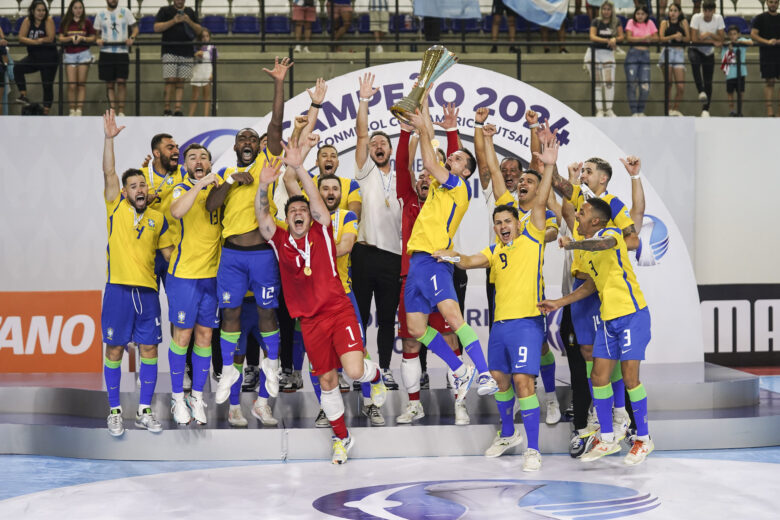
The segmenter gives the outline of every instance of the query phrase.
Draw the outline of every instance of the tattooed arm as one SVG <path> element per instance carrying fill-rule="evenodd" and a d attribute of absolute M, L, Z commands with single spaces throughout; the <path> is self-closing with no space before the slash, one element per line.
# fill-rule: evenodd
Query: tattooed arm
<path fill-rule="evenodd" d="M 276 159 L 265 166 L 261 172 L 259 180 L 259 185 L 255 201 L 255 207 L 256 217 L 262 237 L 267 241 L 271 240 L 276 230 L 276 225 L 274 217 L 270 214 L 269 187 L 278 177 L 280 173 L 281 160 Z"/>
<path fill-rule="evenodd" d="M 563 249 L 570 250 L 579 249 L 577 250 L 594 251 L 599 251 L 614 248 L 617 244 L 616 238 L 611 236 L 606 236 L 602 237 L 595 237 L 577 241 L 573 241 L 567 237 L 562 237 L 559 239 L 559 243 Z"/>

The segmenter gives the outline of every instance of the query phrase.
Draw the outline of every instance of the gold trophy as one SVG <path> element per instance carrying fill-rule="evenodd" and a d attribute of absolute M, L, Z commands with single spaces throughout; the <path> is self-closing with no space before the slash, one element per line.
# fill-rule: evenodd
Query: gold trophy
<path fill-rule="evenodd" d="M 423 56 L 421 70 L 415 85 L 410 93 L 397 103 L 391 107 L 391 113 L 397 118 L 406 124 L 410 124 L 409 115 L 414 113 L 421 105 L 423 96 L 424 96 L 429 86 L 453 65 L 457 62 L 458 58 L 454 53 L 449 51 L 444 47 L 440 45 L 434 45 L 425 51 Z"/>

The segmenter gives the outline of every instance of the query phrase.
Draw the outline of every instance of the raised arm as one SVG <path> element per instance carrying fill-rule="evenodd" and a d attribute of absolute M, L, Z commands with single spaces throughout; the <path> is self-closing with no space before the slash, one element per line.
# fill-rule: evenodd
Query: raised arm
<path fill-rule="evenodd" d="M 396 149 L 396 190 L 397 198 L 406 201 L 417 197 L 414 191 L 412 177 L 412 173 L 409 166 L 410 162 L 409 146 L 411 133 L 413 128 L 401 122 L 400 125 L 401 131 Z"/>
<path fill-rule="evenodd" d="M 486 190 L 491 180 L 491 174 L 486 156 L 485 141 L 483 129 L 484 123 L 488 116 L 490 110 L 486 107 L 479 107 L 475 113 L 474 140 L 475 156 L 477 163 L 480 182 L 482 189 Z"/>
<path fill-rule="evenodd" d="M 273 80 L 274 89 L 271 119 L 267 128 L 267 147 L 270 153 L 275 156 L 279 156 L 282 151 L 281 143 L 282 135 L 282 126 L 284 114 L 284 80 L 289 69 L 293 66 L 293 62 L 287 57 L 283 58 L 281 63 L 277 55 L 273 69 L 262 68 Z"/>
<path fill-rule="evenodd" d="M 326 227 L 330 224 L 330 214 L 318 190 L 309 174 L 303 167 L 303 161 L 305 157 L 302 153 L 302 147 L 282 144 L 285 154 L 282 159 L 290 168 L 294 169 L 301 184 L 303 189 L 308 197 L 312 218 L 322 225 Z M 318 139 L 320 137 L 315 134 L 309 136 L 309 141 Z"/>
<path fill-rule="evenodd" d="M 450 172 L 443 166 L 439 164 L 438 158 L 430 140 L 424 137 L 426 130 L 426 124 L 419 110 L 410 115 L 410 122 L 423 136 L 420 140 L 420 147 L 423 163 L 423 167 L 441 184 L 445 184 L 449 178 Z"/>
<path fill-rule="evenodd" d="M 368 104 L 378 89 L 373 87 L 374 75 L 370 73 L 366 73 L 359 80 L 359 105 L 356 122 L 356 131 L 357 139 L 355 153 L 355 163 L 358 169 L 362 169 L 366 162 L 369 156 L 369 150 L 368 145 L 369 141 L 368 126 Z"/>
<path fill-rule="evenodd" d="M 297 145 L 301 140 L 302 135 L 305 127 L 308 126 L 309 118 L 308 120 L 308 115 L 296 115 L 293 124 L 293 130 L 288 141 L 294 145 Z"/>
<path fill-rule="evenodd" d="M 540 230 L 544 230 L 546 226 L 546 215 L 547 199 L 551 192 L 551 185 L 554 167 L 558 156 L 559 143 L 556 136 L 557 131 L 551 134 L 546 140 L 541 142 L 541 152 L 535 152 L 534 157 L 544 164 L 544 169 L 541 181 L 534 199 L 530 217 L 531 221 L 536 228 Z"/>
<path fill-rule="evenodd" d="M 483 129 L 485 152 L 485 156 L 490 174 L 493 193 L 496 202 L 507 190 L 503 177 L 501 173 L 500 166 L 494 146 L 493 137 L 497 131 L 496 125 L 488 124 Z"/>
<path fill-rule="evenodd" d="M 277 158 L 267 163 L 260 173 L 259 184 L 255 200 L 255 207 L 256 219 L 258 223 L 261 234 L 266 241 L 270 241 L 276 231 L 276 223 L 274 218 L 270 212 L 269 187 L 280 175 L 281 161 Z"/>
<path fill-rule="evenodd" d="M 311 103 L 307 115 L 307 125 L 302 130 L 300 134 L 300 139 L 306 141 L 307 138 L 315 128 L 319 111 L 325 98 L 327 90 L 327 85 L 323 78 L 317 78 L 314 89 L 307 89 L 307 92 L 311 99 Z"/>
<path fill-rule="evenodd" d="M 452 103 L 448 103 L 443 106 L 443 119 L 439 122 L 433 122 L 432 124 L 443 128 L 447 133 L 448 142 L 447 149 L 447 156 L 448 156 L 461 148 L 461 144 L 458 132 L 458 119 L 459 109 Z"/>
<path fill-rule="evenodd" d="M 534 154 L 536 152 L 541 152 L 541 143 L 539 135 L 535 129 L 540 126 L 538 119 L 539 115 L 534 110 L 527 110 L 525 117 L 530 130 L 530 149 L 532 158 L 528 167 L 540 173 L 544 167 L 543 163 L 537 160 Z"/>
<path fill-rule="evenodd" d="M 176 197 L 174 192 L 174 199 L 170 207 L 170 211 L 172 216 L 177 219 L 181 219 L 193 206 L 201 190 L 210 185 L 218 186 L 217 178 L 215 173 L 210 173 L 196 181 L 191 189 Z"/>
<path fill-rule="evenodd" d="M 114 110 L 110 109 L 103 115 L 104 123 L 104 137 L 103 165 L 104 183 L 104 197 L 106 201 L 114 201 L 119 195 L 120 189 L 120 182 L 115 167 L 114 144 L 114 139 L 126 126 L 117 127 Z"/>
<path fill-rule="evenodd" d="M 640 232 L 643 221 L 645 210 L 645 200 L 643 187 L 640 174 L 641 162 L 639 158 L 634 156 L 630 156 L 625 159 L 621 158 L 621 162 L 630 176 L 632 189 L 632 206 L 629 213 L 634 224 L 636 233 Z"/>
<path fill-rule="evenodd" d="M 552 187 L 560 196 L 566 200 L 570 200 L 573 194 L 573 187 L 571 182 L 560 175 L 556 167 L 553 172 L 552 181 Z M 547 120 L 541 124 L 537 129 L 539 139 L 543 142 L 548 139 L 552 134 L 549 129 L 549 123 Z"/>

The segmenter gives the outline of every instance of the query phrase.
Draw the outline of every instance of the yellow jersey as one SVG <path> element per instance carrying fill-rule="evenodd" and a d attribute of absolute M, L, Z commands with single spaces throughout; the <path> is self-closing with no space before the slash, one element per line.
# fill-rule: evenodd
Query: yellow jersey
<path fill-rule="evenodd" d="M 514 207 L 518 210 L 520 222 L 524 224 L 530 217 L 530 210 L 526 211 L 520 206 L 512 194 L 507 190 L 496 201 L 495 206 L 505 205 Z M 559 226 L 557 222 L 557 218 L 554 212 L 546 208 L 545 219 L 546 217 L 545 228 L 553 228 L 558 230 Z M 498 236 L 495 241 L 499 241 Z"/>
<path fill-rule="evenodd" d="M 230 167 L 221 169 L 217 175 L 220 185 L 234 172 L 249 172 L 253 179 L 251 184 L 243 185 L 233 184 L 229 190 L 224 202 L 224 208 L 222 224 L 223 228 L 222 233 L 224 238 L 249 232 L 258 228 L 254 207 L 255 198 L 258 190 L 260 173 L 268 162 L 276 158 L 267 149 L 260 152 L 254 162 L 246 167 Z M 270 214 L 276 218 L 277 208 L 273 200 L 273 193 L 276 183 L 275 181 L 269 188 Z"/>
<path fill-rule="evenodd" d="M 193 205 L 187 213 L 179 220 L 178 233 L 174 238 L 174 249 L 170 259 L 168 273 L 179 278 L 199 279 L 216 277 L 221 249 L 221 229 L 219 209 L 209 213 L 204 206 L 213 184 L 200 191 Z M 178 184 L 172 191 L 171 197 L 173 202 L 195 186 L 193 180 L 187 175 L 183 183 Z"/>
<path fill-rule="evenodd" d="M 603 321 L 609 320 L 628 315 L 638 311 L 646 307 L 646 302 L 637 280 L 629 259 L 626 245 L 620 228 L 603 228 L 596 233 L 594 237 L 615 237 L 617 244 L 612 248 L 600 251 L 583 251 L 582 259 L 591 277 L 594 281 L 601 301 L 600 313 Z"/>
<path fill-rule="evenodd" d="M 162 213 L 168 222 L 169 230 L 166 234 L 161 243 L 160 248 L 170 246 L 178 231 L 178 221 L 172 218 L 170 211 L 170 206 L 172 201 L 171 196 L 174 186 L 183 182 L 187 175 L 181 165 L 178 165 L 176 169 L 171 175 L 161 174 L 155 170 L 151 162 L 150 165 L 141 169 L 145 177 L 150 195 L 156 192 L 156 196 L 149 207 Z"/>
<path fill-rule="evenodd" d="M 348 210 L 348 204 L 355 202 L 362 203 L 362 197 L 359 185 L 356 180 L 335 176 L 339 179 L 341 187 L 341 200 L 339 205 L 339 209 L 344 210 Z M 318 175 L 313 175 L 312 177 L 315 187 L 318 187 Z M 304 196 L 308 197 L 304 192 Z"/>
<path fill-rule="evenodd" d="M 615 196 L 605 192 L 599 197 L 610 205 L 612 214 L 612 218 L 606 225 L 606 227 L 616 227 L 621 230 L 633 225 L 633 221 L 630 216 L 628 209 L 622 201 Z M 580 250 L 573 250 L 571 269 L 572 276 L 579 272 L 588 273 L 588 267 L 584 265 L 582 259 L 584 251 Z M 569 200 L 578 212 L 586 200 L 580 185 L 573 185 L 573 191 L 572 196 Z M 572 231 L 572 236 L 574 240 L 581 240 L 584 238 L 579 232 L 579 224 L 575 221 L 574 229 Z"/>
<path fill-rule="evenodd" d="M 334 242 L 338 245 L 341 241 L 345 234 L 354 234 L 356 237 L 358 233 L 358 222 L 356 214 L 351 211 L 342 209 L 338 209 L 330 214 L 333 225 Z M 350 271 L 351 263 L 351 254 L 348 254 L 337 257 L 337 267 L 338 273 L 345 291 L 348 295 L 352 291 Z"/>
<path fill-rule="evenodd" d="M 468 208 L 472 195 L 469 181 L 450 173 L 444 185 L 435 180 L 430 184 L 428 196 L 413 227 L 407 246 L 407 255 L 417 251 L 431 253 L 438 250 L 449 249 L 458 227 Z"/>
<path fill-rule="evenodd" d="M 106 201 L 108 242 L 107 249 L 107 283 L 114 284 L 148 287 L 157 290 L 157 278 L 154 271 L 156 250 L 161 247 L 162 237 L 168 231 L 168 224 L 162 213 L 149 207 L 139 216 L 134 209 L 120 193 L 113 201 Z"/>
<path fill-rule="evenodd" d="M 501 241 L 485 249 L 481 252 L 490 262 L 491 278 L 495 284 L 495 320 L 499 321 L 532 317 L 542 315 L 536 305 L 544 298 L 543 268 L 545 230 L 537 229 L 530 220 L 522 229 L 521 234 L 509 244 L 505 245 Z"/>

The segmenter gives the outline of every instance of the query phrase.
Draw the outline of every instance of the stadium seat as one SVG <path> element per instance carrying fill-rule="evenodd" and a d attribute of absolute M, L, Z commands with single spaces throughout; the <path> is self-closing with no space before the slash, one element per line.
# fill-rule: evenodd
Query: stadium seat
<path fill-rule="evenodd" d="M 618 18 L 623 29 L 625 30 L 628 20 L 628 19 L 626 16 L 618 14 L 617 17 Z"/>
<path fill-rule="evenodd" d="M 154 34 L 154 29 L 155 17 L 152 15 L 148 15 L 142 17 L 139 22 L 139 34 Z"/>
<path fill-rule="evenodd" d="M 322 19 L 318 16 L 312 24 L 312 34 L 320 34 L 323 32 L 323 28 L 321 20 Z"/>
<path fill-rule="evenodd" d="M 59 32 L 62 16 L 58 15 L 53 15 L 52 17 L 55 27 L 55 32 Z"/>
<path fill-rule="evenodd" d="M 17 19 L 13 29 L 13 34 L 18 35 L 22 24 L 25 18 L 26 17 L 21 17 Z"/>
<path fill-rule="evenodd" d="M 485 33 L 490 33 L 492 30 L 493 16 L 489 14 L 483 18 L 483 26 L 482 28 Z M 499 33 L 506 33 L 508 30 L 508 25 L 506 17 L 502 17 L 501 22 L 499 26 Z"/>
<path fill-rule="evenodd" d="M 458 34 L 464 32 L 464 28 L 466 33 L 474 33 L 480 31 L 480 19 L 452 19 L 452 29 L 454 33 Z"/>
<path fill-rule="evenodd" d="M 411 17 L 411 26 L 407 28 L 406 21 L 406 17 L 411 15 L 394 15 L 390 17 L 389 31 L 392 33 L 400 32 L 401 33 L 412 33 L 418 31 L 418 25 L 416 17 Z"/>
<path fill-rule="evenodd" d="M 364 34 L 371 33 L 370 24 L 370 16 L 367 14 L 363 14 L 358 17 L 357 22 L 357 26 L 359 34 Z"/>
<path fill-rule="evenodd" d="M 272 16 L 267 16 L 265 20 L 265 30 L 267 34 L 289 34 L 291 31 L 291 25 L 290 20 L 287 16 L 276 15 Z"/>
<path fill-rule="evenodd" d="M 260 24 L 258 18 L 254 16 L 244 15 L 234 17 L 232 29 L 232 34 L 260 34 Z"/>
<path fill-rule="evenodd" d="M 727 29 L 730 25 L 736 25 L 739 29 L 740 33 L 745 34 L 749 34 L 751 29 L 750 25 L 744 18 L 736 16 L 729 16 L 724 18 L 724 22 Z"/>
<path fill-rule="evenodd" d="M 207 29 L 213 34 L 228 34 L 228 28 L 227 21 L 225 17 L 220 15 L 208 15 L 203 17 L 201 21 L 201 25 Z"/>
<path fill-rule="evenodd" d="M 0 18 L 0 27 L 5 35 L 9 35 L 12 34 L 13 28 L 13 26 L 9 19 L 5 17 L 1 17 L 3 18 Z"/>
<path fill-rule="evenodd" d="M 232 12 L 234 16 L 241 15 L 253 15 L 258 16 L 260 9 L 258 0 L 233 0 L 232 7 Z M 266 6 L 266 14 L 268 14 L 267 10 L 268 8 Z"/>
<path fill-rule="evenodd" d="M 573 26 L 573 31 L 576 33 L 590 33 L 590 19 L 587 14 L 581 14 L 575 16 Z"/>

